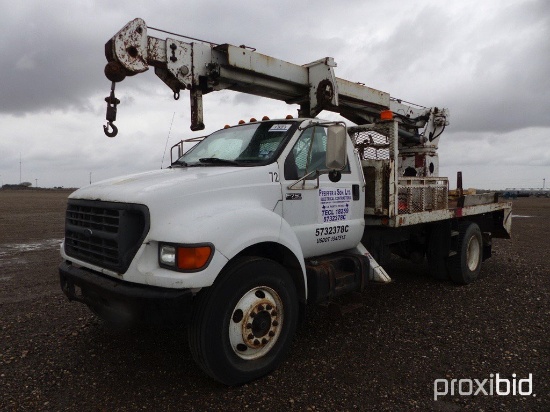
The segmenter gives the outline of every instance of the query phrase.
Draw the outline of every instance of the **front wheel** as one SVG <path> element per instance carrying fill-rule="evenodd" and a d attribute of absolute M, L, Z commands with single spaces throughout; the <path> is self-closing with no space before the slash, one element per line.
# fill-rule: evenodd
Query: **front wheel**
<path fill-rule="evenodd" d="M 211 377 L 227 385 L 237 385 L 251 381 L 267 374 L 278 366 L 288 351 L 297 326 L 298 312 L 298 300 L 295 286 L 287 270 L 276 262 L 268 259 L 252 257 L 246 257 L 233 262 L 221 275 L 220 279 L 211 287 L 200 292 L 197 298 L 189 331 L 189 341 L 191 352 L 198 365 Z"/>

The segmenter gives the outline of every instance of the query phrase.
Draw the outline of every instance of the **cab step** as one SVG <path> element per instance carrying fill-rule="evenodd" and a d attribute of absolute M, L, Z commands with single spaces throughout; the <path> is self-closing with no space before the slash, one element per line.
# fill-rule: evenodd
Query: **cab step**
<path fill-rule="evenodd" d="M 329 301 L 336 297 L 353 292 L 361 292 L 365 287 L 369 278 L 369 261 L 367 257 L 361 255 L 346 253 L 338 253 L 330 255 L 311 259 L 306 262 L 306 267 L 308 286 L 308 302 L 317 303 Z"/>

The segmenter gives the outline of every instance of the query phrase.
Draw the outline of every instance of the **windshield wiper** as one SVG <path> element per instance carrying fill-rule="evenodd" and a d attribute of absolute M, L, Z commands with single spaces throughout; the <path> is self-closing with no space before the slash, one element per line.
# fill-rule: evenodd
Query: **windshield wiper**
<path fill-rule="evenodd" d="M 175 160 L 177 161 L 173 162 L 171 166 L 186 167 L 189 165 L 184 161 L 182 160 Z"/>
<path fill-rule="evenodd" d="M 202 163 L 220 164 L 231 165 L 240 165 L 240 163 L 236 161 L 227 159 L 223 159 L 214 157 L 209 157 L 211 158 L 201 158 L 198 160 Z"/>

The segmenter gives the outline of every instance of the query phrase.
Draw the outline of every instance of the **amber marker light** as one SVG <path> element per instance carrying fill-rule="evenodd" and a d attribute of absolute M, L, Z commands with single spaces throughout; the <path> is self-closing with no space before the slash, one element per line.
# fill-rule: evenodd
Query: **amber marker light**
<path fill-rule="evenodd" d="M 393 118 L 393 112 L 390 110 L 385 110 L 380 112 L 380 119 L 383 120 L 392 120 Z"/>
<path fill-rule="evenodd" d="M 211 248 L 208 246 L 203 246 L 199 247 L 177 247 L 177 265 L 178 269 L 183 270 L 196 270 L 200 269 L 206 265 L 210 258 L 211 254 Z"/>

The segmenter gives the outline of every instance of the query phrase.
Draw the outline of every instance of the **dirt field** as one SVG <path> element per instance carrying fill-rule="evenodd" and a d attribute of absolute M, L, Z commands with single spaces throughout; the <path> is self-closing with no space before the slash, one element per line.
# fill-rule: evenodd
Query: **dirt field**
<path fill-rule="evenodd" d="M 0 191 L 0 411 L 14 411 L 203 410 L 364 410 L 507 411 L 550 411 L 550 199 L 522 198 L 514 201 L 514 215 L 521 215 L 513 221 L 513 241 L 495 240 L 493 257 L 485 262 L 481 277 L 476 283 L 463 288 L 425 277 L 426 268 L 398 260 L 386 269 L 395 281 L 388 285 L 371 285 L 360 297 L 364 307 L 344 316 L 336 316 L 326 307 L 312 307 L 294 341 L 290 356 L 277 371 L 265 378 L 242 387 L 226 388 L 208 379 L 191 360 L 184 329 L 151 329 L 113 330 L 108 328 L 83 305 L 69 302 L 60 291 L 57 270 L 60 259 L 58 249 L 63 233 L 65 203 L 68 192 L 58 191 Z M 496 374 L 512 381 L 532 377 L 533 390 L 531 396 L 459 395 L 455 381 L 455 395 L 442 395 L 434 402 L 434 379 L 488 379 L 482 388 L 489 393 L 490 381 Z M 460 389 L 467 394 L 469 387 L 464 381 Z"/>

